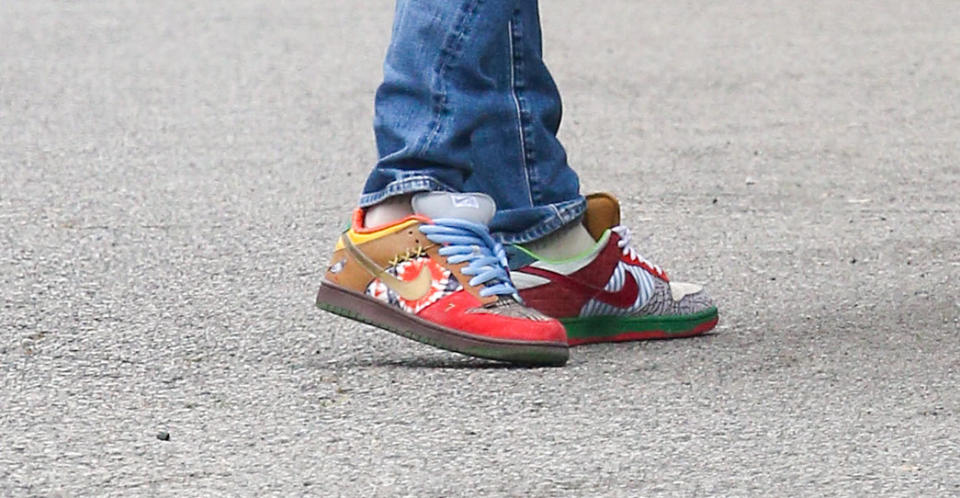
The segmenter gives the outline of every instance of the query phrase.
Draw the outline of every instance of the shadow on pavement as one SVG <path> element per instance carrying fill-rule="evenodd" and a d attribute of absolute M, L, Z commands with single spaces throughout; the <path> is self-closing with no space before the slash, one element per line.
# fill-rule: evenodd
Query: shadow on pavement
<path fill-rule="evenodd" d="M 460 356 L 455 353 L 449 353 L 449 356 L 429 355 L 410 357 L 388 356 L 343 358 L 316 365 L 317 368 L 326 369 L 383 368 L 470 370 L 529 370 L 546 367 L 527 366 Z"/>

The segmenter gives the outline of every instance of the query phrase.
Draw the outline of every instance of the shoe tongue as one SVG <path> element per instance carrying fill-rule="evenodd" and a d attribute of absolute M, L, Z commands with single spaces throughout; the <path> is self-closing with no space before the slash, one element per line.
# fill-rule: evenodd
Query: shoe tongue
<path fill-rule="evenodd" d="M 425 192 L 415 195 L 412 199 L 412 207 L 416 213 L 432 218 L 454 218 L 461 219 L 484 225 L 488 225 L 496 210 L 495 203 L 492 198 L 484 194 L 476 193 Z"/>

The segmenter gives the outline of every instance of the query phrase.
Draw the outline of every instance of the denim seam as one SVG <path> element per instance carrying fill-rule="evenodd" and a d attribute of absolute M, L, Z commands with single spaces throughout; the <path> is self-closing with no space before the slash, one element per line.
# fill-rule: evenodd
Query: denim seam
<path fill-rule="evenodd" d="M 513 18 L 508 22 L 508 31 L 509 51 L 511 70 L 511 91 L 517 114 L 517 124 L 520 143 L 520 158 L 526 184 L 526 188 L 530 205 L 534 205 L 530 168 L 528 162 L 529 149 L 527 144 L 528 139 L 523 117 L 525 107 L 519 94 L 519 89 L 524 83 L 522 78 L 523 60 L 522 55 L 517 53 L 516 42 L 521 41 L 521 34 L 517 29 Z"/>
<path fill-rule="evenodd" d="M 424 153 L 432 147 L 434 142 L 443 129 L 444 117 L 449 114 L 448 99 L 446 88 L 445 76 L 453 62 L 461 55 L 464 41 L 470 35 L 469 22 L 476 14 L 483 0 L 474 0 L 460 7 L 460 16 L 457 20 L 452 31 L 446 38 L 440 50 L 440 54 L 434 68 L 434 85 L 435 89 L 433 110 L 434 114 L 429 133 L 423 137 L 420 146 L 417 150 L 420 154 Z"/>
<path fill-rule="evenodd" d="M 368 207 L 377 203 L 388 197 L 416 192 L 429 191 L 447 191 L 454 192 L 457 190 L 450 186 L 432 177 L 426 176 L 411 176 L 405 178 L 394 180 L 378 191 L 361 195 L 359 203 L 359 207 Z"/>

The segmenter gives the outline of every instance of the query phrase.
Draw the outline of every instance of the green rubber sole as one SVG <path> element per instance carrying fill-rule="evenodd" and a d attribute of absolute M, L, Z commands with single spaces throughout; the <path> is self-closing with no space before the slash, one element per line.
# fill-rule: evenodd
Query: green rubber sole
<path fill-rule="evenodd" d="M 718 322 L 718 309 L 713 307 L 700 312 L 688 315 L 647 316 L 640 317 L 602 316 L 584 317 L 561 319 L 566 329 L 569 345 L 575 345 L 605 342 L 616 342 L 687 337 L 702 334 L 714 328 Z"/>

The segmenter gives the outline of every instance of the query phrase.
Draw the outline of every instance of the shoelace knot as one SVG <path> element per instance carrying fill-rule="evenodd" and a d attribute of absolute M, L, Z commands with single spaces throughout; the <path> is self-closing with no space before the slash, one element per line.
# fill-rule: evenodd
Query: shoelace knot
<path fill-rule="evenodd" d="M 622 249 L 622 253 L 623 255 L 648 266 L 658 273 L 663 274 L 663 270 L 657 265 L 653 264 L 647 260 L 641 255 L 630 245 L 631 233 L 627 226 L 619 225 L 611 228 L 613 232 L 620 236 L 620 240 L 618 242 L 618 247 Z"/>

